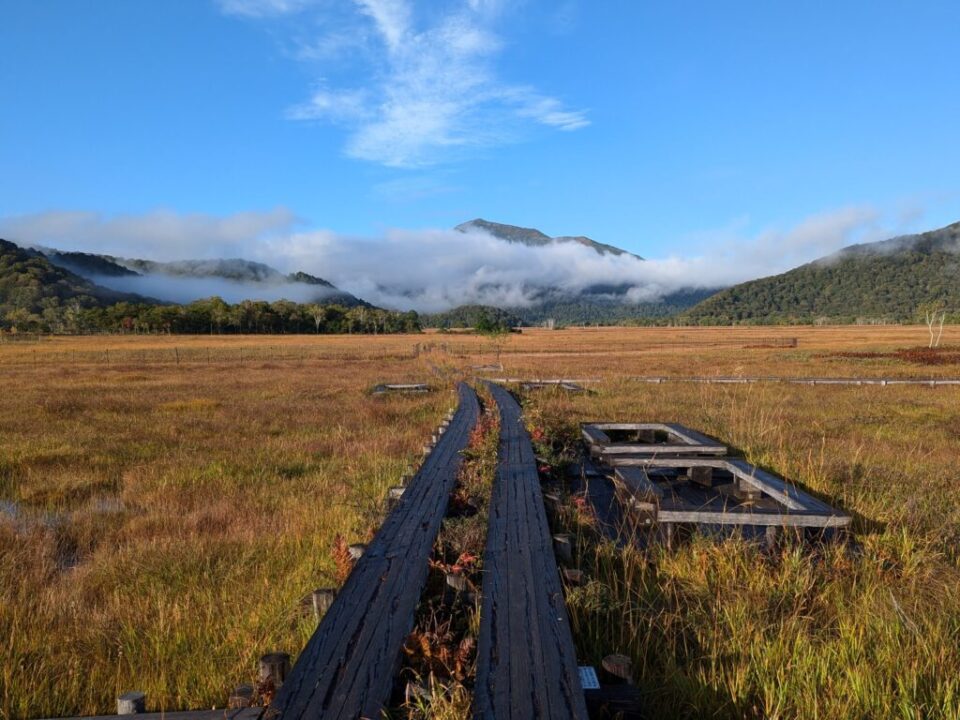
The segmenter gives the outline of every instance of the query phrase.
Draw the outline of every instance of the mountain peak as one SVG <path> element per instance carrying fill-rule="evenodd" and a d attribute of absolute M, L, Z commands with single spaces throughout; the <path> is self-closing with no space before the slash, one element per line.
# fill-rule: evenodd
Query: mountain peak
<path fill-rule="evenodd" d="M 462 233 L 475 232 L 484 232 L 496 238 L 507 242 L 523 244 L 532 247 L 540 247 L 553 244 L 568 243 L 576 243 L 592 249 L 602 255 L 610 254 L 616 256 L 626 255 L 639 259 L 643 258 L 611 245 L 597 242 L 586 236 L 565 236 L 551 237 L 537 229 L 511 225 L 489 221 L 481 218 L 476 219 L 457 225 L 454 229 Z"/>

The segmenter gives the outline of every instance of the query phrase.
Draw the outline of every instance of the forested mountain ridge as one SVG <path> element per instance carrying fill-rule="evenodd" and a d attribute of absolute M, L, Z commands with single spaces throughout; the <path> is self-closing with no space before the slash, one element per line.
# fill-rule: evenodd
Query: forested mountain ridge
<path fill-rule="evenodd" d="M 0 240 L 0 332 L 41 332 L 64 333 L 116 332 L 149 333 L 379 333 L 418 332 L 420 327 L 418 314 L 411 312 L 394 312 L 373 307 L 359 301 L 352 308 L 336 302 L 300 303 L 284 300 L 247 300 L 231 304 L 218 297 L 208 297 L 184 304 L 166 303 L 134 294 L 119 292 L 98 285 L 63 267 L 54 264 L 43 252 Z M 90 273 L 123 275 L 103 265 L 112 259 L 80 253 L 65 254 L 70 262 L 81 265 Z M 304 274 L 289 281 L 322 286 L 325 281 Z"/>
<path fill-rule="evenodd" d="M 55 265 L 43 254 L 37 251 L 23 248 L 11 242 L 0 239 L 0 326 L 4 322 L 24 325 L 35 324 L 61 317 L 65 314 L 75 314 L 82 309 L 124 301 L 147 301 L 139 296 L 114 291 L 97 285 L 67 269 Z"/>
<path fill-rule="evenodd" d="M 941 303 L 950 312 L 960 312 L 960 222 L 937 230 L 873 243 L 854 245 L 782 274 L 742 283 L 717 293 L 683 313 L 684 320 L 696 324 L 752 324 L 869 321 L 907 322 L 916 320 L 918 308 L 926 303 Z"/>

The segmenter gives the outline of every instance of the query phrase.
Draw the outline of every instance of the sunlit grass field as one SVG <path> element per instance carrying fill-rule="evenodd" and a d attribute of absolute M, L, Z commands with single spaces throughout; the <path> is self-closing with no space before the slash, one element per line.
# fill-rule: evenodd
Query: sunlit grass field
<path fill-rule="evenodd" d="M 504 368 L 486 376 L 583 378 L 593 393 L 576 397 L 545 390 L 525 396 L 528 421 L 556 441 L 572 440 L 581 419 L 678 421 L 717 436 L 754 462 L 789 478 L 853 515 L 854 544 L 812 551 L 788 546 L 772 557 L 745 542 L 693 540 L 671 553 L 620 552 L 597 541 L 578 515 L 565 516 L 580 537 L 581 563 L 591 581 L 568 598 L 582 663 L 616 651 L 632 655 L 650 709 L 691 717 L 960 717 L 960 466 L 960 388 L 649 384 L 633 380 L 641 376 L 764 375 L 836 377 L 960 377 L 960 366 L 916 364 L 895 359 L 839 357 L 838 352 L 884 351 L 927 344 L 925 327 L 850 328 L 614 329 L 536 331 L 495 339 L 451 333 L 371 337 L 142 337 L 62 338 L 0 344 L 0 718 L 112 713 L 118 692 L 145 690 L 152 711 L 222 706 L 232 686 L 253 680 L 259 655 L 276 649 L 297 654 L 316 624 L 299 610 L 299 598 L 334 579 L 330 551 L 335 535 L 362 542 L 381 520 L 385 491 L 416 458 L 427 436 L 454 401 L 453 380 L 499 361 Z M 377 399 L 367 392 L 375 382 L 431 382 L 438 393 Z M 765 338 L 798 337 L 797 348 L 763 347 Z"/>

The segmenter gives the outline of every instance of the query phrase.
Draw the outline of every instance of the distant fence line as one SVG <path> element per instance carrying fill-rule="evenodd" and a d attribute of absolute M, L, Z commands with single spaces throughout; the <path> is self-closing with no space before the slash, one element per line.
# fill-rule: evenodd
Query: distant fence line
<path fill-rule="evenodd" d="M 843 385 L 862 386 L 866 385 L 883 386 L 906 385 L 935 386 L 960 386 L 960 378 L 832 378 L 759 376 L 749 377 L 674 376 L 637 376 L 628 379 L 637 382 L 657 384 L 668 383 L 731 384 L 775 383 L 805 385 Z"/>

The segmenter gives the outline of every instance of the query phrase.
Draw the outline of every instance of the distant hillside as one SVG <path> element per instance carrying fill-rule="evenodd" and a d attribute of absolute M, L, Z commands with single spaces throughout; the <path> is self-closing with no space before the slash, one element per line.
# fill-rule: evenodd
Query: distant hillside
<path fill-rule="evenodd" d="M 464 328 L 475 327 L 482 316 L 491 317 L 512 327 L 520 325 L 535 326 L 552 319 L 558 325 L 613 325 L 666 318 L 689 308 L 714 291 L 694 291 L 673 294 L 656 301 L 635 304 L 615 295 L 588 295 L 572 296 L 559 293 L 543 295 L 539 302 L 529 306 L 500 308 L 486 305 L 468 305 L 457 307 L 445 312 L 420 315 L 423 327 L 453 328 Z"/>
<path fill-rule="evenodd" d="M 130 277 L 140 274 L 118 263 L 115 257 L 79 252 L 68 252 L 46 249 L 40 250 L 51 263 L 83 277 L 99 276 L 104 277 Z"/>
<path fill-rule="evenodd" d="M 851 322 L 859 318 L 895 321 L 914 321 L 918 306 L 926 302 L 943 301 L 952 312 L 960 311 L 960 222 L 938 230 L 874 243 L 850 246 L 834 254 L 779 275 L 743 283 L 719 292 L 700 303 L 683 315 L 688 321 L 700 324 L 767 323 L 804 323 L 823 318 L 833 322 Z"/>
<path fill-rule="evenodd" d="M 547 298 L 536 304 L 525 307 L 510 307 L 505 309 L 520 318 L 525 325 L 537 325 L 551 319 L 561 325 L 614 325 L 665 318 L 681 313 L 715 292 L 714 290 L 689 290 L 669 294 L 655 301 L 632 302 L 624 295 L 583 294 L 576 296 L 557 295 Z"/>
<path fill-rule="evenodd" d="M 318 290 L 310 297 L 301 289 L 295 294 L 302 300 L 327 304 L 337 304 L 347 307 L 372 306 L 350 294 L 337 288 L 330 282 L 306 273 L 298 272 L 287 275 L 265 264 L 239 259 L 190 260 L 166 262 L 44 249 L 42 253 L 54 264 L 96 283 L 114 287 L 118 290 L 139 292 L 159 296 L 165 300 L 183 302 L 224 292 L 224 286 L 212 285 L 208 288 L 201 284 L 166 286 L 172 291 L 176 288 L 177 294 L 164 297 L 165 285 L 151 281 L 159 276 L 187 280 L 225 280 L 236 284 L 234 294 L 242 284 L 251 284 L 250 293 L 256 295 L 256 285 L 277 290 L 288 284 L 314 286 Z M 191 291 L 191 287 L 194 293 L 193 297 L 182 297 Z"/>
<path fill-rule="evenodd" d="M 43 252 L 0 240 L 0 332 L 81 333 L 308 333 L 312 334 L 335 333 L 372 334 L 418 332 L 421 326 L 416 312 L 392 312 L 357 302 L 352 308 L 329 300 L 319 303 L 294 302 L 286 298 L 272 301 L 244 299 L 231 304 L 218 296 L 209 296 L 178 304 L 106 288 L 52 262 L 47 253 L 52 255 L 61 263 L 69 263 L 99 277 L 110 277 L 123 282 L 144 282 L 156 277 L 154 273 L 141 275 L 111 267 L 114 259 L 80 253 Z M 295 284 L 326 291 L 333 287 L 321 279 L 301 273 L 289 276 L 281 276 L 284 289 Z M 336 297 L 337 293 L 324 292 L 325 297 Z M 249 287 L 250 283 L 237 283 L 241 287 Z M 228 282 L 216 275 L 221 284 Z"/>
<path fill-rule="evenodd" d="M 633 254 L 611 245 L 597 242 L 585 236 L 567 236 L 551 237 L 534 228 L 527 228 L 493 222 L 478 218 L 456 226 L 455 230 L 465 233 L 475 231 L 485 232 L 497 238 L 508 242 L 524 244 L 532 247 L 548 245 L 558 243 L 577 243 L 593 249 L 600 254 L 629 255 Z"/>
<path fill-rule="evenodd" d="M 521 320 L 519 316 L 499 308 L 483 305 L 463 305 L 445 312 L 421 315 L 420 319 L 423 327 L 440 328 L 474 328 L 485 319 L 506 327 L 515 327 L 521 324 Z"/>
<path fill-rule="evenodd" d="M 68 270 L 53 264 L 40 252 L 23 248 L 11 242 L 0 240 L 0 324 L 15 325 L 29 325 L 44 318 L 59 318 L 68 308 L 92 308 L 120 302 L 145 302 L 144 298 L 131 294 L 118 292 L 99 286 Z"/>

